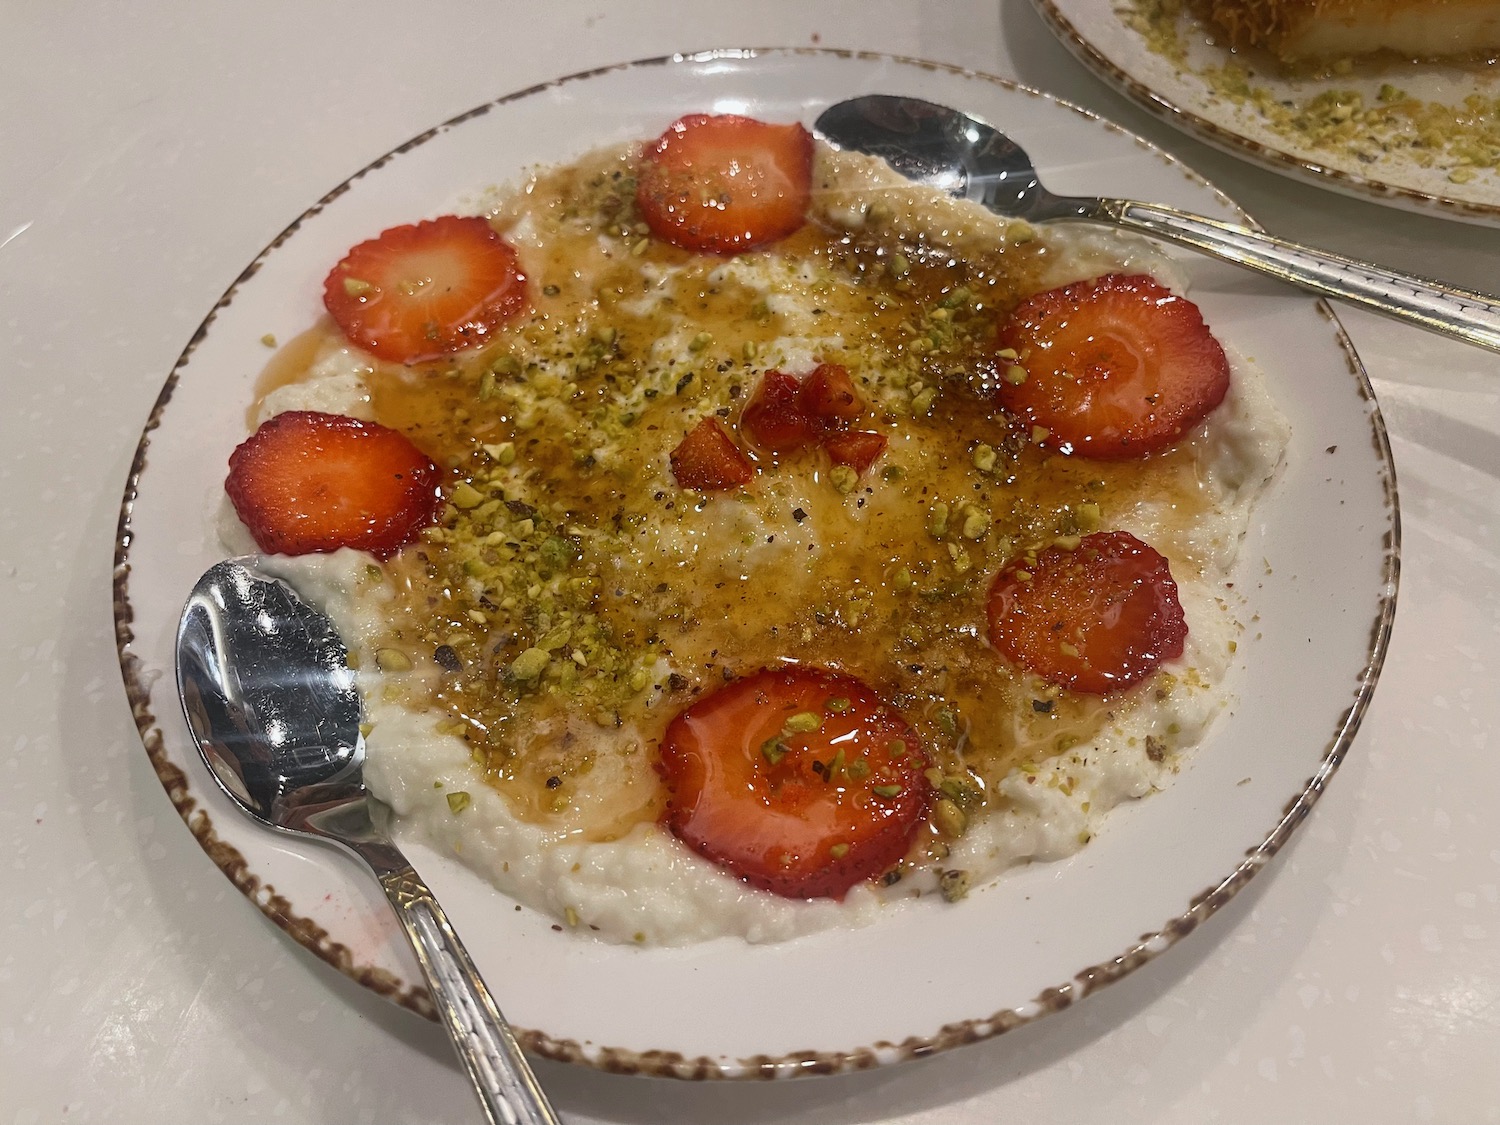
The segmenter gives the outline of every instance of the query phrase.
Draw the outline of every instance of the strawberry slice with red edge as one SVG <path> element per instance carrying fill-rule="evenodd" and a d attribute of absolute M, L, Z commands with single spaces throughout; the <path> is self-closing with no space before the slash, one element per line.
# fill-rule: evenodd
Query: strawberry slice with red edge
<path fill-rule="evenodd" d="M 329 274 L 324 285 L 324 305 L 349 341 L 382 359 L 407 364 L 439 358 L 484 343 L 497 328 L 516 315 L 526 303 L 526 285 L 515 250 L 481 217 L 444 217 L 392 228 L 376 238 L 354 246 Z"/>
<path fill-rule="evenodd" d="M 703 491 L 722 490 L 739 487 L 749 482 L 754 476 L 754 466 L 717 419 L 711 415 L 702 419 L 671 452 L 669 458 L 674 478 L 681 487 Z"/>
<path fill-rule="evenodd" d="M 270 418 L 232 452 L 225 487 L 234 508 L 262 552 L 292 555 L 329 552 L 348 546 L 386 558 L 433 522 L 439 505 L 440 471 L 404 434 L 376 423 L 312 411 L 291 411 Z"/>
<path fill-rule="evenodd" d="M 681 117 L 643 151 L 638 174 L 637 205 L 655 237 L 690 251 L 728 255 L 750 250 L 788 236 L 803 225 L 811 194 L 814 139 L 803 126 L 770 124 L 742 116 L 697 114 Z"/>
<path fill-rule="evenodd" d="M 690 705 L 670 722 L 661 746 L 659 768 L 669 794 L 664 823 L 688 847 L 752 886 L 789 898 L 842 897 L 856 884 L 878 876 L 904 858 L 927 814 L 931 793 L 924 774 L 928 761 L 909 723 L 858 678 L 817 667 L 793 665 L 763 670 L 729 684 Z"/>
<path fill-rule="evenodd" d="M 1031 427 L 1043 445 L 1065 453 L 1104 461 L 1144 456 L 1170 445 L 1219 405 L 1229 387 L 1229 363 L 1194 303 L 1167 290 L 1148 276 L 1112 274 L 1040 293 L 1019 304 L 999 334 L 1000 347 L 1014 349 L 1024 379 L 1002 378 L 997 395 L 1002 408 Z"/>
<path fill-rule="evenodd" d="M 1074 551 L 1053 545 L 1037 555 L 1014 558 L 995 576 L 988 594 L 988 636 L 992 646 L 1013 663 L 1051 683 L 1088 694 L 1102 695 L 1128 687 L 1182 654 L 1188 629 L 1167 560 L 1152 547 L 1125 531 L 1110 531 L 1084 536 Z"/>

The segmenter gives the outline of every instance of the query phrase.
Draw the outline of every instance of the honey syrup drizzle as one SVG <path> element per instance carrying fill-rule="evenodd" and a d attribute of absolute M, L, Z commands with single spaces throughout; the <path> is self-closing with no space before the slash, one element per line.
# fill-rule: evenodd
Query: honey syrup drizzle
<path fill-rule="evenodd" d="M 911 718 L 936 766 L 986 792 L 1015 767 L 1090 741 L 1129 699 L 1104 702 L 1047 690 L 1007 666 L 985 643 L 984 601 L 990 578 L 1013 553 L 1085 531 L 1090 520 L 1152 501 L 1187 522 L 1201 509 L 1191 446 L 1133 463 L 1089 462 L 1046 452 L 994 408 L 996 330 L 1011 306 L 1040 286 L 1043 251 L 1028 243 L 959 259 L 939 245 L 899 241 L 872 224 L 854 232 L 817 222 L 736 267 L 647 238 L 633 211 L 629 154 L 605 153 L 541 176 L 501 207 L 492 220 L 520 244 L 532 307 L 479 352 L 410 368 L 378 363 L 368 380 L 375 417 L 409 436 L 479 500 L 467 509 L 450 505 L 442 530 L 386 565 L 394 596 L 386 645 L 408 652 L 427 673 L 405 698 L 463 737 L 520 816 L 594 839 L 612 839 L 661 814 L 662 798 L 652 767 L 655 742 L 676 709 L 728 678 L 789 659 L 839 668 L 861 677 Z M 700 495 L 674 487 L 666 456 L 698 418 L 715 413 L 733 433 L 740 411 L 788 335 L 825 340 L 815 359 L 846 364 L 870 406 L 856 426 L 886 435 L 888 451 L 847 493 L 838 490 L 821 450 L 757 459 L 759 475 L 740 495 Z M 301 338 L 272 363 L 276 382 L 294 380 L 319 349 Z M 517 658 L 541 648 L 548 663 L 535 681 L 516 677 Z M 755 268 L 775 299 L 743 280 Z"/>

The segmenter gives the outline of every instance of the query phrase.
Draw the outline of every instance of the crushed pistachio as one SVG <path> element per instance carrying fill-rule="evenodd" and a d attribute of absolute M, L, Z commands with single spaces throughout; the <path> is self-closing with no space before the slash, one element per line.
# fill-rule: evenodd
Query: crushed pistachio
<path fill-rule="evenodd" d="M 967 814 L 953 801 L 945 797 L 939 799 L 934 803 L 932 811 L 932 822 L 939 832 L 951 839 L 956 839 L 962 836 L 966 830 L 968 823 Z"/>
<path fill-rule="evenodd" d="M 940 538 L 947 533 L 950 510 L 948 504 L 940 501 L 932 504 L 928 510 L 927 529 L 932 536 Z"/>
<path fill-rule="evenodd" d="M 508 666 L 508 674 L 511 679 L 518 681 L 534 681 L 544 672 L 551 660 L 549 650 L 539 647 L 531 647 L 522 651 Z"/>
<path fill-rule="evenodd" d="M 822 725 L 822 717 L 814 711 L 802 711 L 789 716 L 783 724 L 783 729 L 788 732 L 795 733 L 809 733 L 819 730 Z"/>
<path fill-rule="evenodd" d="M 470 806 L 472 799 L 470 794 L 466 791 L 454 791 L 446 794 L 446 802 L 451 812 L 456 815 L 462 812 Z"/>
<path fill-rule="evenodd" d="M 398 673 L 410 671 L 413 666 L 411 659 L 405 652 L 394 648 L 381 648 L 376 651 L 376 665 L 382 672 L 391 673 Z"/>
<path fill-rule="evenodd" d="M 449 501 L 460 509 L 467 510 L 478 506 L 486 497 L 466 481 L 460 481 L 450 492 Z"/>
<path fill-rule="evenodd" d="M 968 872 L 963 870 L 941 870 L 938 877 L 939 890 L 944 900 L 951 903 L 959 901 L 967 897 L 970 887 L 970 876 Z"/>
<path fill-rule="evenodd" d="M 965 509 L 961 533 L 964 539 L 977 540 L 982 539 L 990 532 L 991 520 L 988 514 L 976 508 L 969 507 Z"/>
<path fill-rule="evenodd" d="M 497 463 L 503 466 L 508 466 L 514 463 L 516 458 L 515 446 L 513 442 L 507 441 L 502 443 L 488 444 L 482 446 L 487 455 Z"/>

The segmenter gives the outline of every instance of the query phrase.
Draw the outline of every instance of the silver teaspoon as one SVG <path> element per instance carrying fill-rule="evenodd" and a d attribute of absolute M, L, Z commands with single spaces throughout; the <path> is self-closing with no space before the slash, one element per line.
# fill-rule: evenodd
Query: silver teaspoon
<path fill-rule="evenodd" d="M 885 158 L 900 174 L 981 204 L 997 214 L 1034 221 L 1079 220 L 1105 223 L 1185 245 L 1323 295 L 1355 303 L 1376 312 L 1500 352 L 1500 303 L 1490 296 L 1407 275 L 1284 240 L 1243 227 L 1156 204 L 1125 200 L 1054 195 L 1043 186 L 1029 157 L 1019 145 L 984 122 L 950 108 L 916 98 L 866 94 L 831 106 L 818 119 L 814 127 L 836 146 Z"/>
<path fill-rule="evenodd" d="M 177 681 L 186 719 L 203 758 L 225 793 L 250 816 L 271 827 L 340 844 L 370 866 L 402 923 L 448 1031 L 492 1125 L 558 1125 L 559 1121 L 492 997 L 435 898 L 377 820 L 362 779 L 365 748 L 360 728 L 361 703 L 344 645 L 330 619 L 307 604 L 286 584 L 257 570 L 254 558 L 217 563 L 199 579 L 183 612 L 177 635 Z"/>

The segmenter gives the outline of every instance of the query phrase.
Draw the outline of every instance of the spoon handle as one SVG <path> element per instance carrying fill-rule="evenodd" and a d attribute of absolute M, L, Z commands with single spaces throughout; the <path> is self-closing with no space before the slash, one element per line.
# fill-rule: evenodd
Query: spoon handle
<path fill-rule="evenodd" d="M 443 1020 L 466 1067 L 491 1125 L 560 1125 L 560 1121 L 547 1100 L 516 1039 L 434 896 L 410 864 L 379 872 L 379 880 L 406 931 Z"/>
<path fill-rule="evenodd" d="M 1496 298 L 1390 270 L 1370 263 L 1339 256 L 1242 227 L 1155 204 L 1120 200 L 1103 200 L 1094 218 L 1166 240 L 1177 242 L 1323 295 L 1355 303 L 1377 312 L 1485 348 L 1500 352 L 1500 305 Z"/>

